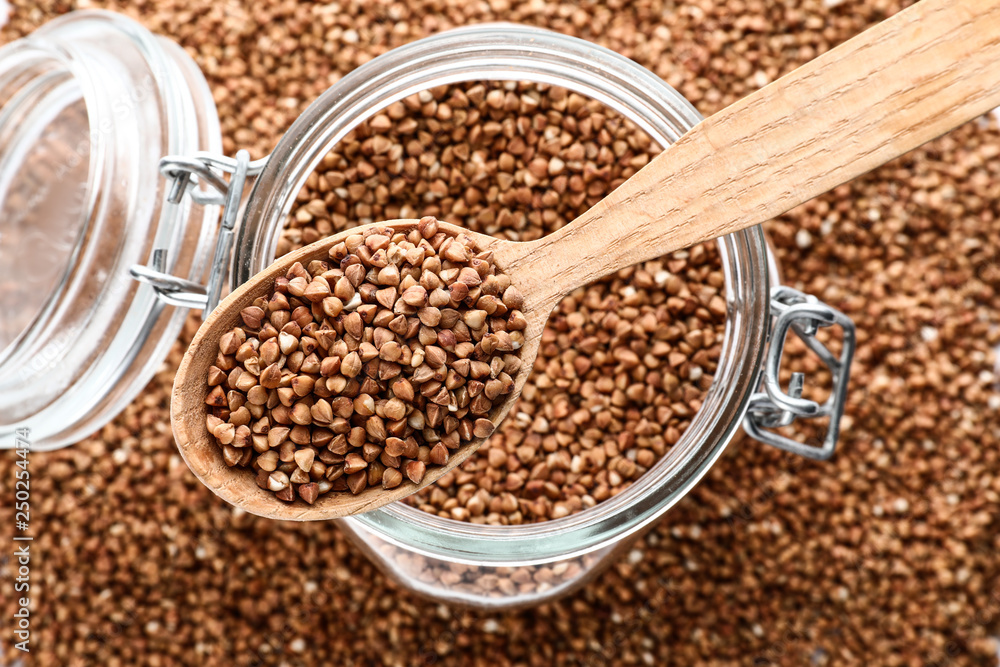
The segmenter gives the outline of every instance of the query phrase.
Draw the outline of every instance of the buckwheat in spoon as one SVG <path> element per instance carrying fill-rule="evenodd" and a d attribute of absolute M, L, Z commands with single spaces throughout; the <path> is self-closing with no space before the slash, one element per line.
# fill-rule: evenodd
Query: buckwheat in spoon
<path fill-rule="evenodd" d="M 390 221 L 348 230 L 283 257 L 228 296 L 201 326 L 177 373 L 172 400 L 172 425 L 180 451 L 198 478 L 222 498 L 256 515 L 291 520 L 328 519 L 363 512 L 403 498 L 437 479 L 471 455 L 509 412 L 530 372 L 548 314 L 563 295 L 613 271 L 763 222 L 898 156 L 1000 104 L 1000 0 L 924 0 L 699 124 L 596 206 L 564 228 L 535 242 L 506 242 L 431 219 Z"/>

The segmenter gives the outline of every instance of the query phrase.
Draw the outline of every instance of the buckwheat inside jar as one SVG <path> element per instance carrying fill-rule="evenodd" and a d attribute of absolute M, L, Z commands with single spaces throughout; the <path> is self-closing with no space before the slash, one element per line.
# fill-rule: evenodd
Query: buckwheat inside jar
<path fill-rule="evenodd" d="M 715 244 L 703 244 L 608 276 L 563 298 L 547 324 L 534 369 L 515 408 L 486 444 L 464 464 L 407 501 L 427 511 L 461 521 L 496 524 L 522 524 L 569 516 L 621 492 L 653 465 L 675 444 L 699 407 L 717 367 L 726 312 L 721 264 Z M 523 241 L 539 238 L 570 222 L 644 166 L 660 150 L 644 132 L 596 102 L 561 88 L 525 83 L 493 82 L 439 87 L 397 102 L 363 124 L 328 154 L 300 194 L 278 245 L 279 255 L 349 227 L 370 222 L 429 215 L 501 238 Z"/>

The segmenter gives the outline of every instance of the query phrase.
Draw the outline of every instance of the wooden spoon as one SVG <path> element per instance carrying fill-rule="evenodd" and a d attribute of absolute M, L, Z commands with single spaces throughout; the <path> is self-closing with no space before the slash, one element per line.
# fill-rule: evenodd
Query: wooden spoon
<path fill-rule="evenodd" d="M 515 389 L 489 417 L 499 424 L 516 400 L 534 362 L 544 324 L 561 295 L 619 269 L 758 224 L 882 164 L 1000 105 L 1000 0 L 923 0 L 699 124 L 596 206 L 569 225 L 535 242 L 511 243 L 442 224 L 444 231 L 464 232 L 495 253 L 496 264 L 523 293 L 528 324 Z M 453 452 L 447 466 L 429 468 L 420 486 L 407 482 L 389 492 L 374 486 L 355 496 L 343 491 L 324 494 L 311 507 L 300 501 L 286 504 L 258 487 L 250 470 L 227 467 L 206 428 L 206 377 L 222 334 L 237 324 L 241 310 L 266 293 L 294 262 L 327 258 L 327 251 L 357 227 L 285 256 L 228 296 L 201 326 L 177 373 L 172 398 L 172 424 L 179 450 L 197 477 L 223 499 L 256 515 L 289 520 L 329 519 L 367 511 L 402 498 L 437 479 L 471 455 L 483 441 L 472 442 Z M 416 220 L 381 222 L 406 231 Z"/>

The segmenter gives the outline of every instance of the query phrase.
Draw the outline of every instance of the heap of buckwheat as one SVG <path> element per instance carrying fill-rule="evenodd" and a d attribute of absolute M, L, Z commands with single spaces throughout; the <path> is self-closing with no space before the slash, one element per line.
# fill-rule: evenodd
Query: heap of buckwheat
<path fill-rule="evenodd" d="M 376 484 L 392 490 L 406 478 L 419 485 L 428 465 L 446 465 L 451 451 L 472 440 L 489 436 L 495 428 L 489 417 L 495 402 L 513 390 L 526 321 L 520 310 L 522 297 L 506 275 L 495 268 L 490 251 L 478 251 L 467 235 L 452 236 L 440 230 L 436 218 L 426 216 L 407 234 L 388 227 L 369 228 L 331 247 L 328 261 L 296 262 L 283 277 L 278 277 L 270 294 L 241 311 L 242 323 L 221 337 L 216 364 L 208 370 L 207 427 L 222 449 L 225 464 L 256 470 L 258 484 L 288 503 L 298 497 L 311 505 L 323 493 L 348 490 L 355 495 Z"/>

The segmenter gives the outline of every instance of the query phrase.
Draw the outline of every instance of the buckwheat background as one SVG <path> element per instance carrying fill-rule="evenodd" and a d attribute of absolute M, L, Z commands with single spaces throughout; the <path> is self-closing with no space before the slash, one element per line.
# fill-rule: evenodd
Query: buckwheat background
<path fill-rule="evenodd" d="M 32 570 L 33 665 L 460 665 L 742 664 L 996 665 L 1000 624 L 1000 460 L 1000 394 L 993 353 L 1000 321 L 1000 133 L 983 118 L 768 225 L 789 284 L 815 294 L 856 320 L 859 345 L 839 453 L 832 463 L 806 462 L 747 441 L 734 445 L 703 482 L 599 581 L 568 599 L 530 611 L 493 616 L 434 605 L 393 588 L 330 524 L 287 525 L 239 514 L 201 486 L 177 456 L 168 425 L 168 392 L 182 348 L 179 343 L 147 391 L 101 432 L 69 449 L 32 456 L 33 525 L 41 533 Z M 11 41 L 71 9 L 102 6 L 123 12 L 184 45 L 208 78 L 220 110 L 227 154 L 247 147 L 256 158 L 267 153 L 290 122 L 330 83 L 381 52 L 443 29 L 474 22 L 504 20 L 542 26 L 597 42 L 638 61 L 677 88 L 708 115 L 902 8 L 896 1 L 855 0 L 831 7 L 816 1 L 590 2 L 436 1 L 338 3 L 193 0 L 111 4 L 16 0 L 0 41 Z M 0 526 L 13 525 L 13 474 L 0 476 Z M 0 609 L 5 620 L 13 614 L 10 562 L 0 559 Z M 0 663 L 15 665 L 6 620 Z M 10 470 L 15 457 L 4 453 L 1 468 Z"/>

